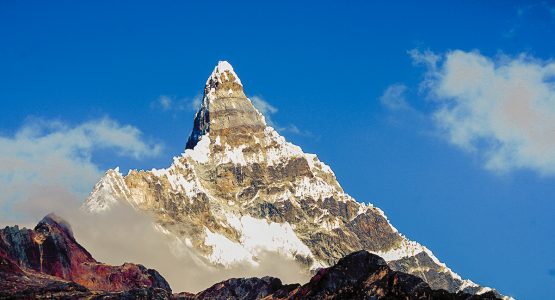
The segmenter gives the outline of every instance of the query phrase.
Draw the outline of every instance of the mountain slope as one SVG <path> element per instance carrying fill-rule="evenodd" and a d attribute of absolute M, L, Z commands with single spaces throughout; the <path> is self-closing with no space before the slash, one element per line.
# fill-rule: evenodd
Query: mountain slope
<path fill-rule="evenodd" d="M 332 170 L 315 155 L 304 153 L 301 148 L 288 142 L 271 127 L 267 125 L 263 115 L 257 111 L 244 93 L 240 79 L 227 62 L 219 62 L 206 83 L 202 105 L 195 117 L 193 130 L 187 142 L 185 151 L 166 169 L 145 171 L 132 169 L 125 177 L 117 169 L 108 171 L 95 187 L 82 208 L 95 214 L 110 209 L 114 204 L 123 203 L 154 214 L 156 224 L 162 233 L 174 236 L 216 265 L 226 267 L 245 262 L 257 265 L 261 252 L 270 251 L 296 259 L 311 270 L 332 265 L 345 255 L 360 250 L 366 250 L 382 256 L 391 268 L 415 275 L 425 280 L 432 288 L 475 293 L 484 293 L 490 288 L 482 288 L 468 280 L 463 280 L 437 259 L 427 248 L 402 236 L 389 222 L 380 209 L 356 201 L 343 191 Z"/>

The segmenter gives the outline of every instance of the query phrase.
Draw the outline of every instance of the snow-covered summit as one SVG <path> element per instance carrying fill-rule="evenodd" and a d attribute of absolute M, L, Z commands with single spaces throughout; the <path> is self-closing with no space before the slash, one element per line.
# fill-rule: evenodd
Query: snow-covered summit
<path fill-rule="evenodd" d="M 206 82 L 207 86 L 212 81 L 222 83 L 226 81 L 232 81 L 242 86 L 242 84 L 239 78 L 235 72 L 232 66 L 229 62 L 225 61 L 219 61 L 218 63 L 209 77 Z"/>
<path fill-rule="evenodd" d="M 165 234 L 170 234 L 214 264 L 226 267 L 236 263 L 247 262 L 255 266 L 261 252 L 270 251 L 296 260 L 310 269 L 332 265 L 349 253 L 363 249 L 383 256 L 392 268 L 421 277 L 433 287 L 454 291 L 478 292 L 480 287 L 470 281 L 463 280 L 443 264 L 427 248 L 404 237 L 392 226 L 381 209 L 357 201 L 344 192 L 330 167 L 320 161 L 316 155 L 304 153 L 301 148 L 288 142 L 275 130 L 267 125 L 262 115 L 245 95 L 240 80 L 229 63 L 221 61 L 208 79 L 202 105 L 195 116 L 193 128 L 184 152 L 175 158 L 169 168 L 149 171 L 131 170 L 126 177 L 115 171 L 108 172 L 96 186 L 83 207 L 92 212 L 107 210 L 115 202 L 129 203 L 137 209 L 152 212 L 156 225 Z"/>
<path fill-rule="evenodd" d="M 257 111 L 245 94 L 239 78 L 229 63 L 225 61 L 220 61 L 208 79 L 205 88 L 202 104 L 195 116 L 193 130 L 186 146 L 187 149 L 192 149 L 200 139 L 204 135 L 209 132 L 214 136 L 226 136 L 236 141 L 236 143 L 241 143 L 245 142 L 243 137 L 251 132 L 260 132 L 264 130 L 266 126 L 265 120 L 261 113 Z"/>

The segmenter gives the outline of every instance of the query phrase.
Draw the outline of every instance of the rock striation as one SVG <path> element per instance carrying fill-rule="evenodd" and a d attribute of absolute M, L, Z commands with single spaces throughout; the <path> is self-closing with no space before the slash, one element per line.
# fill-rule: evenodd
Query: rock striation
<path fill-rule="evenodd" d="M 195 115 L 193 129 L 182 154 L 173 158 L 172 164 L 166 169 L 132 170 L 125 176 L 117 169 L 109 170 L 97 184 L 83 205 L 83 209 L 92 213 L 100 213 L 122 203 L 153 214 L 155 225 L 165 234 L 171 235 L 215 265 L 225 268 L 240 263 L 259 264 L 261 251 L 269 251 L 295 259 L 313 272 L 335 264 L 343 257 L 353 252 L 365 250 L 383 257 L 390 268 L 420 277 L 433 289 L 443 289 L 455 293 L 461 291 L 476 294 L 484 293 L 490 290 L 462 278 L 437 259 L 429 249 L 403 236 L 392 226 L 379 208 L 357 201 L 344 192 L 333 171 L 314 154 L 304 153 L 301 148 L 288 142 L 277 131 L 267 124 L 264 117 L 245 95 L 242 83 L 229 63 L 220 61 L 207 80 L 201 108 Z"/>

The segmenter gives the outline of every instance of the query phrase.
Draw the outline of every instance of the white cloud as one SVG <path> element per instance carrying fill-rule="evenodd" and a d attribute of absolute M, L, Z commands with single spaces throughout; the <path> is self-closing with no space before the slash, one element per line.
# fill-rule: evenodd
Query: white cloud
<path fill-rule="evenodd" d="M 162 150 L 160 145 L 145 142 L 139 130 L 132 126 L 120 124 L 109 118 L 98 119 L 74 126 L 70 126 L 60 121 L 30 120 L 12 136 L 0 136 L 0 190 L 2 194 L 0 198 L 0 215 L 5 220 L 9 217 L 19 220 L 23 218 L 36 218 L 74 201 L 80 201 L 91 190 L 92 186 L 103 173 L 91 160 L 94 150 L 108 150 L 118 155 L 137 159 L 156 155 Z"/>
<path fill-rule="evenodd" d="M 421 51 L 417 49 L 413 49 L 409 51 L 408 52 L 408 53 L 411 57 L 413 61 L 414 64 L 423 64 L 430 69 L 435 70 L 437 64 L 441 58 L 440 56 L 436 54 L 429 50 Z"/>
<path fill-rule="evenodd" d="M 172 107 L 173 103 L 173 100 L 169 97 L 165 95 L 161 95 L 158 99 L 158 102 L 163 110 L 168 110 Z"/>
<path fill-rule="evenodd" d="M 380 98 L 381 104 L 391 110 L 399 110 L 406 109 L 409 107 L 406 101 L 406 94 L 407 88 L 404 84 L 395 83 L 397 84 L 390 85 L 384 92 Z"/>
<path fill-rule="evenodd" d="M 201 96 L 200 95 L 196 95 L 190 102 L 190 106 L 194 112 L 200 109 L 202 102 Z"/>
<path fill-rule="evenodd" d="M 484 157 L 486 167 L 491 170 L 504 172 L 516 169 L 530 169 L 545 174 L 555 174 L 555 62 L 539 60 L 524 54 L 514 58 L 503 56 L 489 58 L 477 52 L 467 52 L 456 50 L 447 53 L 441 57 L 434 54 L 411 51 L 414 61 L 426 65 L 427 71 L 423 85 L 429 96 L 439 105 L 434 113 L 434 119 L 450 142 L 470 152 L 478 153 Z"/>
<path fill-rule="evenodd" d="M 259 265 L 254 266 L 249 262 L 243 262 L 235 264 L 227 268 L 216 267 L 209 262 L 183 240 L 173 235 L 164 234 L 154 227 L 153 216 L 147 213 L 139 211 L 125 204 L 114 206 L 109 210 L 99 214 L 91 214 L 76 210 L 65 210 L 60 213 L 71 225 L 77 241 L 87 249 L 94 257 L 100 261 L 114 265 L 120 265 L 126 262 L 135 262 L 157 270 L 170 284 L 174 292 L 198 292 L 205 289 L 218 282 L 229 278 L 273 276 L 278 277 L 286 283 L 305 282 L 311 277 L 297 261 L 278 254 L 261 250 L 257 256 Z"/>
<path fill-rule="evenodd" d="M 292 124 L 286 125 L 287 126 L 282 126 L 278 124 L 272 119 L 272 115 L 276 114 L 279 110 L 267 101 L 261 97 L 257 96 L 253 96 L 249 98 L 254 106 L 259 112 L 263 114 L 268 125 L 281 132 L 289 132 L 296 135 L 313 136 L 309 131 L 303 131 L 299 129 L 296 125 Z"/>
<path fill-rule="evenodd" d="M 267 123 L 271 126 L 275 128 L 277 127 L 275 123 L 273 121 L 271 117 L 271 115 L 272 115 L 278 112 L 278 109 L 273 106 L 269 103 L 260 97 L 258 96 L 251 96 L 250 99 L 253 105 L 259 112 L 263 114 L 265 118 Z"/>
<path fill-rule="evenodd" d="M 192 98 L 188 98 L 178 99 L 174 96 L 164 95 L 160 95 L 156 100 L 151 103 L 151 108 L 160 109 L 164 111 L 196 111 L 200 108 L 201 102 L 201 97 L 202 96 L 198 95 Z"/>

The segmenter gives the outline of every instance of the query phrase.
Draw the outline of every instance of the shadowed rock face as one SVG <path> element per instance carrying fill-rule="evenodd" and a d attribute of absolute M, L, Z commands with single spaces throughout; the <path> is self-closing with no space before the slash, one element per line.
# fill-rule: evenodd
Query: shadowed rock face
<path fill-rule="evenodd" d="M 283 285 L 280 279 L 271 277 L 264 277 L 262 278 L 234 278 L 218 283 L 207 289 L 196 294 L 177 294 L 176 298 L 184 300 L 196 300 L 219 299 L 240 299 L 244 300 L 253 299 L 261 299 L 269 295 L 275 295 L 280 294 L 285 295 L 301 285 L 297 284 Z"/>
<path fill-rule="evenodd" d="M 20 229 L 16 226 L 0 229 L 0 271 L 6 279 L 1 283 L 0 290 L 8 290 L 14 293 L 37 293 L 43 288 L 45 292 L 51 290 L 57 290 L 81 292 L 94 291 L 116 292 L 129 291 L 137 289 L 162 289 L 171 295 L 171 290 L 165 279 L 156 270 L 148 269 L 141 265 L 127 263 L 120 266 L 112 266 L 97 262 L 86 249 L 77 243 L 69 225 L 57 216 L 50 214 L 40 221 L 34 230 L 26 229 Z M 39 288 L 33 292 L 33 287 Z"/>
<path fill-rule="evenodd" d="M 208 132 L 218 135 L 218 134 L 227 135 L 239 142 L 248 140 L 250 133 L 263 131 L 266 126 L 262 116 L 253 106 L 249 99 L 245 96 L 241 82 L 233 70 L 229 63 L 222 61 L 216 67 L 214 71 L 208 79 L 204 89 L 204 97 L 201 107 L 195 116 L 193 131 L 186 145 L 186 149 L 193 149 L 199 141 L 200 137 Z"/>
<path fill-rule="evenodd" d="M 480 295 L 473 295 L 462 292 L 450 293 L 444 290 L 432 290 L 428 284 L 416 276 L 392 270 L 383 258 L 365 251 L 358 251 L 340 259 L 338 263 L 332 267 L 320 270 L 308 283 L 297 289 L 282 299 L 498 299 L 493 292 Z"/>
<path fill-rule="evenodd" d="M 462 292 L 450 293 L 444 290 L 432 290 L 428 284 L 418 277 L 408 274 L 391 270 L 383 259 L 366 251 L 358 251 L 343 258 L 334 266 L 320 270 L 309 282 L 301 286 L 297 284 L 289 285 L 283 285 L 279 279 L 270 277 L 258 278 L 232 279 L 221 282 L 195 295 L 189 294 L 176 295 L 177 299 L 191 300 L 225 299 L 244 300 L 267 299 L 366 299 L 370 300 L 387 299 L 434 299 L 457 300 L 490 299 L 498 299 L 492 291 L 481 295 L 474 295 Z"/>

